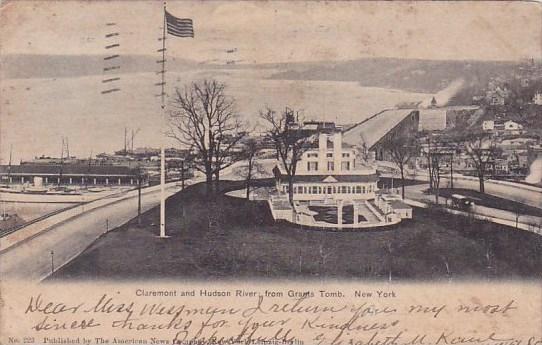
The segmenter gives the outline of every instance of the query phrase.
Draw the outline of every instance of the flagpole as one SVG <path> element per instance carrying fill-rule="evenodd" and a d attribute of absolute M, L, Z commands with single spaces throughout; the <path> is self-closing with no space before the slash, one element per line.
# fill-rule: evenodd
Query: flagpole
<path fill-rule="evenodd" d="M 163 56 L 162 61 L 162 92 L 161 96 L 162 104 L 161 106 L 162 110 L 162 118 L 161 125 L 162 129 L 161 146 L 160 173 L 160 238 L 166 238 L 165 223 L 165 154 L 164 141 L 165 141 L 163 137 L 164 133 L 164 127 L 166 114 L 165 111 L 165 54 L 166 24 L 166 3 L 164 0 L 164 12 L 163 31 L 162 44 L 163 42 L 162 53 Z"/>
<path fill-rule="evenodd" d="M 166 36 L 166 24 L 167 26 L 166 17 L 166 1 L 164 1 L 163 5 L 164 12 L 163 31 L 162 44 L 163 42 L 162 53 L 162 79 L 161 88 L 162 94 L 161 92 L 162 107 L 164 110 L 165 106 L 165 54 L 166 46 L 165 42 Z"/>

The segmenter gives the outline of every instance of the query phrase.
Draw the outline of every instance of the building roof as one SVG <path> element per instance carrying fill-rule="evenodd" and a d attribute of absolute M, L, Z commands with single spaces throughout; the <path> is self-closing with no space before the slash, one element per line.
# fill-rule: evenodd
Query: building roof
<path fill-rule="evenodd" d="M 344 132 L 343 137 L 343 142 L 355 146 L 360 144 L 362 139 L 364 140 L 368 148 L 370 148 L 374 145 L 389 132 L 414 111 L 418 111 L 414 109 L 391 109 L 382 111 L 362 121 Z"/>
<path fill-rule="evenodd" d="M 68 164 L 64 165 L 48 164 L 25 164 L 21 165 L 12 165 L 11 168 L 7 165 L 0 165 L 0 175 L 7 175 L 8 173 L 15 175 L 59 175 L 61 170 L 63 175 L 74 175 L 81 176 L 88 175 L 111 176 L 133 176 L 137 175 L 137 170 L 126 166 L 98 165 L 76 165 Z"/>
<path fill-rule="evenodd" d="M 357 183 L 376 182 L 378 179 L 376 174 L 371 174 L 367 175 L 296 175 L 294 178 L 294 183 Z M 281 175 L 281 179 L 285 182 L 287 178 L 286 175 Z"/>

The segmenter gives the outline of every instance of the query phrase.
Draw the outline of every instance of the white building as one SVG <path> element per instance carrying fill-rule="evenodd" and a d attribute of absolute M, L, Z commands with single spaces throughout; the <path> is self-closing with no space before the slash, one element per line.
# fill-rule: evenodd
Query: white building
<path fill-rule="evenodd" d="M 504 122 L 504 129 L 507 130 L 518 130 L 523 128 L 524 127 L 520 124 L 511 120 Z"/>
<path fill-rule="evenodd" d="M 484 120 L 482 124 L 482 129 L 485 131 L 491 131 L 495 129 L 495 121 L 493 120 Z"/>
<path fill-rule="evenodd" d="M 400 212 L 386 212 L 377 204 L 378 180 L 376 165 L 361 159 L 357 149 L 353 146 L 343 142 L 343 133 L 342 128 L 332 123 L 313 123 L 304 124 L 303 129 L 314 133 L 314 141 L 312 147 L 304 152 L 296 167 L 296 172 L 293 182 L 293 207 L 289 206 L 288 200 L 289 188 L 288 178 L 283 167 L 278 163 L 274 170 L 278 195 L 270 196 L 269 203 L 274 217 L 313 227 L 342 229 L 386 226 L 400 222 L 402 218 L 411 218 L 412 211 L 404 210 Z M 385 203 L 386 207 L 391 207 L 389 203 Z"/>
<path fill-rule="evenodd" d="M 357 152 L 353 147 L 342 143 L 342 127 L 335 127 L 319 131 L 316 145 L 304 153 L 297 165 L 296 175 L 294 179 L 294 188 L 293 193 L 294 201 L 320 201 L 341 200 L 345 201 L 374 199 L 377 188 L 377 181 L 376 168 L 368 165 L 360 160 L 356 160 Z M 284 193 L 288 193 L 288 181 L 285 175 L 281 173 L 281 178 L 277 180 L 279 189 Z"/>
<path fill-rule="evenodd" d="M 536 92 L 533 98 L 533 103 L 536 105 L 542 105 L 542 93 L 540 92 Z"/>
<path fill-rule="evenodd" d="M 518 135 L 522 133 L 523 127 L 522 125 L 518 123 L 511 120 L 507 120 L 509 121 L 504 122 L 504 130 L 505 130 L 507 134 L 511 134 Z"/>
<path fill-rule="evenodd" d="M 442 130 L 446 128 L 446 120 L 447 108 L 427 108 L 419 110 L 420 115 L 419 124 L 419 130 L 427 130 L 429 131 Z"/>

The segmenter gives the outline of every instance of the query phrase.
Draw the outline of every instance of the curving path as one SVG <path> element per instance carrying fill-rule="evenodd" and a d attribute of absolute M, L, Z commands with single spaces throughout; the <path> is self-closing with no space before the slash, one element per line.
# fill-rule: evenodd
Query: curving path
<path fill-rule="evenodd" d="M 39 281 L 47 277 L 51 272 L 66 264 L 78 255 L 104 233 L 124 223 L 137 216 L 137 192 L 130 197 L 117 199 L 113 198 L 111 203 L 79 214 L 55 225 L 33 237 L 4 251 L 0 256 L 0 276 L 2 280 L 17 278 L 34 281 Z M 155 188 L 144 192 L 142 196 L 142 212 L 159 205 L 160 197 L 160 188 Z M 170 184 L 166 190 L 166 196 L 170 196 L 181 189 L 175 184 Z"/>

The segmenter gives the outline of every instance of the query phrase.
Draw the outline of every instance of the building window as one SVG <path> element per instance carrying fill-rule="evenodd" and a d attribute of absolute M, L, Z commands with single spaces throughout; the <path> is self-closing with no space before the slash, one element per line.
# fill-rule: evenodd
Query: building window
<path fill-rule="evenodd" d="M 350 186 L 348 186 L 347 189 L 347 193 L 350 194 L 351 194 L 352 191 Z"/>
<path fill-rule="evenodd" d="M 348 161 L 344 162 L 341 162 L 341 169 L 342 171 L 346 171 L 350 170 L 350 162 Z"/>
<path fill-rule="evenodd" d="M 365 194 L 366 192 L 366 186 L 362 186 L 362 193 Z"/>
<path fill-rule="evenodd" d="M 328 194 L 332 194 L 333 193 L 333 189 L 330 185 L 328 188 L 327 186 L 327 192 Z"/>
<path fill-rule="evenodd" d="M 318 162 L 308 162 L 307 165 L 307 171 L 317 171 L 318 169 Z"/>
<path fill-rule="evenodd" d="M 318 157 L 318 153 L 308 153 L 307 156 L 309 158 L 316 158 Z"/>
<path fill-rule="evenodd" d="M 326 156 L 328 158 L 333 158 L 333 153 L 327 153 Z"/>
<path fill-rule="evenodd" d="M 332 188 L 333 188 L 333 194 L 336 194 L 337 193 L 337 189 L 334 185 Z"/>
<path fill-rule="evenodd" d="M 361 194 L 361 186 L 356 186 L 356 192 L 357 194 Z"/>
<path fill-rule="evenodd" d="M 318 187 L 316 186 L 312 186 L 312 194 L 318 194 Z"/>
<path fill-rule="evenodd" d="M 327 162 L 327 170 L 330 171 L 334 171 L 334 162 Z"/>
<path fill-rule="evenodd" d="M 341 192 L 344 194 L 348 193 L 347 192 L 347 187 L 346 186 L 342 186 L 341 188 Z"/>
<path fill-rule="evenodd" d="M 350 153 L 342 153 L 342 157 L 345 158 L 346 158 L 350 157 Z"/>

